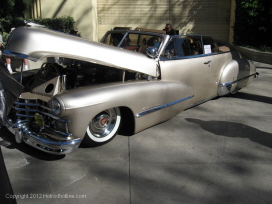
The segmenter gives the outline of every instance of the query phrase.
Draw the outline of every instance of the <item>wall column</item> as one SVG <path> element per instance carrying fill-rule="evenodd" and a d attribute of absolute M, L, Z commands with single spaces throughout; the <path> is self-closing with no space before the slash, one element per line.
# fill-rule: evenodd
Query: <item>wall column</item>
<path fill-rule="evenodd" d="M 231 43 L 232 45 L 233 41 L 234 33 L 233 28 L 235 21 L 235 16 L 236 2 L 235 0 L 231 0 L 231 7 L 230 16 L 230 20 L 229 35 L 229 43 Z"/>
<path fill-rule="evenodd" d="M 40 0 L 32 0 L 31 14 L 31 18 L 35 19 L 37 18 L 41 18 L 41 4 Z"/>

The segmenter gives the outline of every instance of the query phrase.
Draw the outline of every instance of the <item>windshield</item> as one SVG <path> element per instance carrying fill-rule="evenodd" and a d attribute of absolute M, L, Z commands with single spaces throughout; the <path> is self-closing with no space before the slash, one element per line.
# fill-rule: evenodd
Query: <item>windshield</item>
<path fill-rule="evenodd" d="M 137 52 L 141 53 L 145 53 L 146 49 L 149 47 L 154 47 L 159 48 L 162 41 L 162 37 L 157 35 L 147 34 L 135 33 L 117 32 L 119 33 L 113 32 L 115 33 L 109 33 L 103 38 L 101 42 L 109 45 L 119 47 Z"/>

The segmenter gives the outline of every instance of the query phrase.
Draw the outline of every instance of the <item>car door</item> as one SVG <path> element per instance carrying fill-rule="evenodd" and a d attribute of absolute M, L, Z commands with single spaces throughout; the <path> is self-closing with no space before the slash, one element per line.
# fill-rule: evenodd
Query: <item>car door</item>
<path fill-rule="evenodd" d="M 216 91 L 212 79 L 211 72 L 212 56 L 209 54 L 205 54 L 205 50 L 204 50 L 202 45 L 200 36 L 186 36 L 174 36 L 170 41 L 165 50 L 161 55 L 160 59 L 161 77 L 163 81 L 167 81 L 172 80 L 180 82 L 181 84 L 185 84 L 192 88 L 194 97 L 191 100 L 190 105 L 192 105 L 209 99 L 215 96 Z"/>
<path fill-rule="evenodd" d="M 219 84 L 219 80 L 221 76 L 223 70 L 227 63 L 231 61 L 232 59 L 232 55 L 230 51 L 228 52 L 222 52 L 220 51 L 218 46 L 212 38 L 208 36 L 202 36 L 203 45 L 205 54 L 208 55 L 210 55 L 211 59 L 210 63 L 209 63 L 211 70 L 211 82 L 212 90 L 214 90 L 214 95 L 217 92 Z"/>

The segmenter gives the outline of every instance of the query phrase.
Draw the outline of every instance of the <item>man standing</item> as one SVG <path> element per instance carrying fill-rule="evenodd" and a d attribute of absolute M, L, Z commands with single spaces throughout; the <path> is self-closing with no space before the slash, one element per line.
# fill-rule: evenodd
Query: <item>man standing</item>
<path fill-rule="evenodd" d="M 14 73 L 11 67 L 11 58 L 8 56 L 6 56 L 6 66 L 10 73 Z M 24 65 L 23 67 L 23 71 L 27 71 L 29 69 L 28 66 L 28 59 L 23 59 Z M 16 28 L 11 28 L 10 33 L 15 29 Z"/>
<path fill-rule="evenodd" d="M 166 28 L 162 30 L 166 31 L 166 34 L 171 35 L 176 35 L 176 33 L 175 29 L 173 29 L 171 24 L 169 23 L 167 23 L 165 27 Z"/>

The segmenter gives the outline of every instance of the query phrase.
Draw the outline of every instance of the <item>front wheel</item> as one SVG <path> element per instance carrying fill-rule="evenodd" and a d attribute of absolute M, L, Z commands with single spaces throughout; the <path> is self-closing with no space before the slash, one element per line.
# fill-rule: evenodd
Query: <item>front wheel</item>
<path fill-rule="evenodd" d="M 109 141 L 115 137 L 119 129 L 121 121 L 121 117 L 120 110 L 119 108 L 112 108 L 101 112 L 94 117 L 90 122 L 87 128 L 85 137 L 84 138 L 83 143 L 90 146 L 95 146 L 103 144 Z"/>

